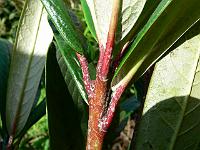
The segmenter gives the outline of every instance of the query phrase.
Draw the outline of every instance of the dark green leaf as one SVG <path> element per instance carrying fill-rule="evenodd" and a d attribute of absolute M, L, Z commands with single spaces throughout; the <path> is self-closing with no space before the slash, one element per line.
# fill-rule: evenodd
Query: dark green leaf
<path fill-rule="evenodd" d="M 80 100 L 82 101 L 80 95 L 80 93 L 82 97 L 87 104 L 87 96 L 83 82 L 82 75 L 82 71 L 78 60 L 76 54 L 76 52 L 72 50 L 70 46 L 65 42 L 61 36 L 57 31 L 54 26 L 51 22 L 51 20 L 50 19 L 50 24 L 54 32 L 54 36 L 56 40 L 56 45 L 58 50 L 57 55 L 57 59 L 62 73 L 64 77 L 70 93 L 75 101 Z M 93 64 L 91 62 L 89 65 L 89 71 L 91 76 L 91 80 L 95 78 L 95 70 L 96 70 Z M 70 12 L 70 16 L 75 25 L 79 28 L 80 28 L 80 23 L 79 21 L 73 13 L 74 12 Z M 89 45 L 87 46 L 90 51 L 92 51 L 92 50 Z M 87 45 L 86 42 L 85 45 Z"/>
<path fill-rule="evenodd" d="M 5 117 L 5 113 L 6 97 L 6 91 L 7 81 L 9 69 L 10 61 L 10 57 L 11 53 L 12 45 L 11 43 L 5 40 L 1 39 L 0 40 L 0 113 L 1 117 L 0 121 L 2 121 L 2 125 L 3 131 L 1 132 L 5 133 L 6 131 L 6 126 L 5 121 L 6 123 Z M 0 135 L 4 136 L 3 134 Z"/>
<path fill-rule="evenodd" d="M 46 99 L 43 99 L 38 105 L 33 108 L 25 125 L 19 136 L 19 137 L 23 137 L 29 129 L 43 117 L 46 113 Z"/>
<path fill-rule="evenodd" d="M 19 26 L 16 37 L 15 44 L 13 48 L 8 81 L 6 103 L 6 123 L 9 134 L 15 137 L 24 127 L 31 111 L 40 81 L 45 64 L 47 51 L 50 43 L 52 42 L 53 34 L 47 20 L 47 14 L 39 0 L 26 0 L 24 8 L 19 22 Z"/>
<path fill-rule="evenodd" d="M 75 51 L 74 51 L 65 43 L 60 35 L 53 34 L 56 40 L 57 49 L 58 49 L 57 55 L 57 59 L 61 69 L 63 75 L 65 79 L 66 83 L 72 96 L 72 97 L 75 96 L 77 97 L 73 99 L 75 99 L 77 100 L 79 93 L 79 91 L 81 95 L 86 103 L 87 103 L 87 95 L 85 91 L 85 88 L 83 83 L 82 72 L 78 59 L 77 59 Z M 70 90 L 71 89 L 73 89 L 76 88 L 78 93 L 75 93 L 74 92 L 74 90 Z M 75 94 L 73 96 L 73 93 Z M 70 82 L 72 83 L 69 83 Z"/>
<path fill-rule="evenodd" d="M 133 81 L 137 79 L 165 52 L 181 37 L 183 33 L 187 31 L 200 17 L 200 4 L 198 0 L 162 0 L 152 15 L 147 23 L 144 27 L 138 34 L 136 38 L 130 48 L 121 62 L 120 65 L 115 73 L 112 83 L 113 89 L 117 87 L 122 83 L 127 82 L 133 78 Z"/>
<path fill-rule="evenodd" d="M 80 38 L 79 38 L 77 30 L 73 24 L 71 18 L 69 14 L 69 11 L 66 6 L 63 0 L 41 0 L 47 11 L 57 30 L 58 30 L 62 37 L 69 46 L 74 50 L 80 53 L 83 53 L 84 51 L 82 43 Z"/>
<path fill-rule="evenodd" d="M 73 77 L 73 73 L 72 75 L 69 68 L 68 70 L 68 65 L 58 50 L 57 53 L 57 60 L 61 70 L 61 72 L 63 76 L 67 86 L 69 92 L 73 100 L 75 105 L 77 108 L 78 109 L 81 122 L 81 127 L 83 134 L 85 137 L 86 139 L 87 126 L 88 114 L 87 109 L 88 109 L 86 105 L 87 101 L 86 100 L 86 104 L 83 100 L 80 92 L 78 88 L 77 87 L 76 82 Z M 75 57 L 73 58 L 75 59 L 77 58 Z M 81 77 L 81 80 L 79 82 L 83 79 Z M 74 57 L 70 57 L 72 58 Z M 83 88 L 82 90 L 84 90 Z"/>
<path fill-rule="evenodd" d="M 138 150 L 144 149 L 147 150 L 156 149 L 183 150 L 199 150 L 200 136 L 200 106 L 200 60 L 200 34 L 192 38 L 185 36 L 184 43 L 169 54 L 156 64 L 155 69 L 153 74 L 145 101 L 142 119 L 139 126 L 139 130 L 137 131 L 135 149 Z M 186 40 L 190 38 L 190 40 Z"/>
<path fill-rule="evenodd" d="M 83 135 L 81 131 L 81 125 L 80 121 L 79 114 L 80 113 L 76 105 L 75 105 L 66 85 L 58 64 L 56 58 L 56 54 L 55 47 L 52 47 L 49 51 L 47 60 L 46 73 L 46 86 L 47 104 L 48 118 L 50 137 L 50 145 L 52 150 L 56 150 L 60 149 L 71 150 L 75 149 L 80 150 L 84 149 L 85 145 L 85 140 Z"/>

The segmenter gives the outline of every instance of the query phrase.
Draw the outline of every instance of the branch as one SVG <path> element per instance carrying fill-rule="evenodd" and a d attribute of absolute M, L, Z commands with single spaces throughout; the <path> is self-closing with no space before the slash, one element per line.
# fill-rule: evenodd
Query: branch
<path fill-rule="evenodd" d="M 88 64 L 87 60 L 84 56 L 79 54 L 80 53 L 76 53 L 76 54 L 81 66 L 83 76 L 83 80 L 86 92 L 87 92 L 89 98 L 93 96 L 93 87 L 92 83 L 93 84 L 90 78 L 89 72 L 88 69 Z"/>
<path fill-rule="evenodd" d="M 126 85 L 122 85 L 120 86 L 116 89 L 117 90 L 113 92 L 112 95 L 110 103 L 108 107 L 108 109 L 105 115 L 103 116 L 102 117 L 99 122 L 99 129 L 104 132 L 108 132 L 107 131 L 113 119 L 114 114 L 120 98 L 126 87 Z"/>

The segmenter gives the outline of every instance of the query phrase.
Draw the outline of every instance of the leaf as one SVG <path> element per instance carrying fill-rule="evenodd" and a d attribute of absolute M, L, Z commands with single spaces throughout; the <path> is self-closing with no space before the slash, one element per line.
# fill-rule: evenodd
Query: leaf
<path fill-rule="evenodd" d="M 52 40 L 53 36 L 51 29 L 48 24 L 47 17 L 47 12 L 46 14 L 42 5 L 39 0 L 27 0 L 24 7 L 19 24 L 19 27 L 17 33 L 15 44 L 13 50 L 11 61 L 8 83 L 7 93 L 6 110 L 6 122 L 8 131 L 10 135 L 15 136 L 20 133 L 20 132 L 24 127 L 29 115 L 33 105 L 36 94 L 45 63 L 48 47 Z"/>
<path fill-rule="evenodd" d="M 89 29 L 91 33 L 95 39 L 96 41 L 97 39 L 97 37 L 94 25 L 91 14 L 90 10 L 87 4 L 86 0 L 80 0 L 81 2 L 82 8 L 86 22 Z"/>
<path fill-rule="evenodd" d="M 162 0 L 154 12 L 151 16 L 149 20 L 143 28 L 138 34 L 136 38 L 130 47 L 120 63 L 119 67 L 118 67 L 112 80 L 113 90 L 123 83 L 127 82 L 132 79 L 136 80 L 160 57 L 190 28 L 193 24 L 199 20 L 200 16 L 200 3 L 196 0 Z"/>
<path fill-rule="evenodd" d="M 54 36 L 56 40 L 57 50 L 58 48 L 59 52 L 57 52 L 57 59 L 63 75 L 68 86 L 69 90 L 72 95 L 73 98 L 77 100 L 79 94 L 75 93 L 74 92 L 74 88 L 77 88 L 76 92 L 80 92 L 81 95 L 86 103 L 87 103 L 87 95 L 84 87 L 82 75 L 82 72 L 78 59 L 77 59 L 75 51 L 71 51 L 73 50 L 65 43 L 60 35 L 54 33 Z M 74 95 L 72 94 L 74 93 Z M 69 83 L 70 82 L 72 83 Z M 73 90 L 70 90 L 71 89 Z M 75 96 L 77 97 L 74 97 Z"/>
<path fill-rule="evenodd" d="M 46 99 L 43 99 L 38 105 L 33 108 L 24 127 L 19 136 L 19 137 L 23 137 L 31 127 L 41 119 L 46 113 Z"/>
<path fill-rule="evenodd" d="M 80 53 L 83 53 L 84 50 L 83 47 L 81 40 L 78 35 L 78 30 L 73 24 L 67 8 L 63 0 L 41 0 L 41 1 L 45 7 L 48 13 L 56 28 L 58 30 L 62 37 L 69 46 L 74 50 Z"/>
<path fill-rule="evenodd" d="M 56 54 L 55 47 L 52 47 L 49 51 L 48 53 L 46 69 L 46 87 L 47 105 L 48 119 L 50 138 L 50 145 L 52 150 L 63 149 L 67 150 L 76 149 L 84 149 L 85 145 L 85 140 L 83 135 L 81 131 L 81 125 L 79 115 L 79 111 L 75 104 L 74 103 L 72 98 L 65 83 L 57 61 L 56 58 Z"/>
<path fill-rule="evenodd" d="M 57 59 L 61 72 L 63 76 L 69 92 L 73 100 L 73 101 L 79 112 L 79 117 L 81 121 L 81 123 L 80 123 L 83 134 L 85 137 L 86 139 L 87 127 L 88 113 L 88 109 L 86 105 L 86 102 L 88 105 L 87 97 L 86 98 L 85 96 L 86 100 L 84 104 L 83 98 L 80 91 L 79 90 L 76 84 L 77 82 L 78 81 L 82 81 L 82 78 L 80 78 L 80 80 L 74 80 L 74 78 L 73 77 L 75 72 L 73 71 L 76 71 L 77 74 L 80 68 L 76 70 L 74 70 L 77 67 L 73 68 L 71 64 L 72 63 L 73 65 L 73 61 L 76 60 L 76 57 L 72 57 L 74 56 L 70 57 L 75 59 L 74 60 L 70 59 L 65 59 L 58 50 L 56 56 L 57 58 Z M 84 89 L 82 89 L 82 93 L 83 91 L 86 97 L 87 96 L 86 94 Z M 71 73 L 70 69 L 72 69 L 73 73 Z M 69 55 L 63 55 L 66 56 L 71 56 Z M 84 85 L 81 82 L 82 86 Z M 72 62 L 69 61 L 72 60 Z M 66 51 L 66 48 L 65 49 Z"/>
<path fill-rule="evenodd" d="M 184 37 L 187 39 L 184 43 L 169 54 L 156 64 L 155 69 L 153 74 L 145 101 L 142 119 L 140 123 L 139 128 L 136 135 L 136 145 L 135 149 L 137 150 L 146 149 L 144 150 L 155 149 L 161 149 L 178 150 L 182 149 L 187 150 L 191 149 L 195 150 L 199 150 L 200 136 L 200 117 L 199 119 L 200 111 L 200 95 L 199 91 L 200 87 L 200 73 L 200 35 L 198 35 L 187 41 L 188 37 Z"/>
<path fill-rule="evenodd" d="M 10 58 L 12 46 L 12 44 L 6 40 L 2 39 L 0 39 L 0 112 L 2 124 L 3 131 L 2 132 L 4 133 L 6 131 L 5 118 L 5 113 L 6 97 L 6 91 L 7 81 L 9 69 L 10 62 Z M 2 133 L 2 137 L 3 135 Z"/>
<path fill-rule="evenodd" d="M 67 43 L 65 43 L 61 36 L 60 36 L 58 32 L 50 21 L 50 24 L 54 32 L 54 36 L 56 40 L 55 44 L 57 49 L 56 55 L 58 63 L 67 86 L 68 90 L 72 97 L 75 105 L 79 112 L 79 115 L 82 133 L 83 133 L 84 139 L 86 139 L 87 129 L 88 112 L 88 108 L 86 104 L 87 103 L 88 104 L 87 100 L 87 96 L 83 82 L 82 73 L 82 72 L 78 59 L 77 59 L 75 51 L 72 50 Z M 89 69 L 91 78 L 96 77 L 95 74 L 95 68 L 91 62 L 89 65 Z M 73 13 L 70 13 L 70 17 L 72 17 L 72 19 L 77 27 L 79 27 L 81 23 L 77 20 L 76 16 L 73 15 Z M 86 103 L 84 103 L 85 100 Z"/>
<path fill-rule="evenodd" d="M 109 26 L 111 21 L 111 18 L 113 3 L 118 3 L 111 0 L 98 0 L 94 1 L 86 0 L 92 16 L 96 32 L 99 43 L 106 47 L 107 38 L 109 30 Z M 119 2 L 120 7 L 121 7 L 119 19 L 119 23 L 117 35 L 117 41 L 118 41 L 124 38 L 128 33 L 135 23 L 141 12 L 146 1 L 147 0 L 125 0 L 121 1 L 121 0 Z"/>
<path fill-rule="evenodd" d="M 96 34 L 97 34 L 97 38 L 99 43 L 104 46 L 104 48 L 106 47 L 107 37 L 109 29 L 109 26 L 111 18 L 113 2 L 112 0 L 97 0 L 93 1 L 89 0 L 86 0 L 87 3 L 91 13 L 95 28 Z M 105 16 L 107 17 L 104 17 Z"/>
<path fill-rule="evenodd" d="M 57 52 L 57 57 L 58 63 L 61 69 L 63 76 L 68 87 L 68 89 L 73 98 L 76 104 L 77 101 L 82 101 L 81 96 L 88 105 L 87 98 L 87 96 L 83 82 L 82 73 L 81 67 L 79 63 L 79 60 L 77 59 L 76 52 L 72 50 L 70 46 L 65 42 L 55 27 L 52 23 L 50 19 L 49 22 L 53 30 L 55 39 L 56 39 L 56 43 L 55 44 L 58 51 Z M 77 28 L 81 28 L 80 25 L 80 23 L 78 19 L 73 13 L 74 12 L 70 12 L 70 16 Z M 89 68 L 91 79 L 93 79 L 95 75 L 96 72 L 94 71 L 96 70 L 93 64 L 91 63 L 89 63 Z M 92 51 L 93 50 L 89 48 L 89 45 L 87 46 L 90 51 Z M 77 104 L 82 104 L 82 102 L 78 102 Z M 86 46 L 89 43 L 85 43 Z M 87 59 L 90 60 L 90 59 L 91 58 Z"/>
<path fill-rule="evenodd" d="M 122 0 L 121 5 L 121 11 L 119 17 L 118 25 L 118 29 L 116 34 L 117 42 L 118 42 L 124 38 L 130 31 L 133 27 L 141 13 L 146 2 L 146 0 Z"/>
<path fill-rule="evenodd" d="M 118 44 L 117 42 L 117 46 L 116 46 L 118 50 L 116 51 L 113 52 L 115 53 L 119 53 L 123 47 L 127 42 L 129 42 L 133 41 L 138 32 L 142 29 L 147 22 L 154 11 L 159 4 L 162 0 L 147 0 L 142 11 L 134 25 L 131 29 L 129 33 L 120 41 L 119 42 Z"/>

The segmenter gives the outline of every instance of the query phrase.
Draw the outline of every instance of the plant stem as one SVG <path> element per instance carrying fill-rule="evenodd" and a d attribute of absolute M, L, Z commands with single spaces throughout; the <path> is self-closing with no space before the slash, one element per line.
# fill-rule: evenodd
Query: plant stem
<path fill-rule="evenodd" d="M 115 109 L 116 106 L 121 94 L 118 96 L 113 97 L 113 101 L 111 104 L 112 109 L 108 109 L 108 113 L 107 111 L 106 104 L 109 97 L 108 98 L 109 95 L 107 94 L 109 90 L 107 88 L 107 77 L 110 67 L 111 57 L 115 39 L 115 33 L 117 28 L 118 16 L 120 0 L 113 0 L 112 16 L 111 18 L 108 35 L 107 40 L 106 46 L 105 50 L 101 43 L 99 43 L 99 45 L 100 53 L 96 71 L 97 71 L 96 78 L 94 85 L 94 92 L 93 92 L 91 97 L 87 97 L 89 98 L 89 116 L 88 127 L 87 144 L 86 149 L 89 150 L 102 150 L 103 140 L 106 132 L 111 122 L 114 115 L 114 110 L 113 112 L 109 111 Z M 110 118 L 105 119 L 103 116 L 106 114 Z M 82 64 L 82 72 L 84 73 L 84 68 Z M 109 123 L 109 124 L 103 120 L 107 121 L 107 119 L 108 119 Z M 106 123 L 106 128 L 103 127 Z M 85 86 L 87 85 L 86 83 Z M 101 119 L 103 118 L 104 120 Z"/>
<path fill-rule="evenodd" d="M 89 113 L 88 130 L 87 147 L 86 149 L 89 150 L 101 150 L 103 142 L 103 137 L 104 139 L 105 132 L 102 131 L 100 127 L 99 129 L 99 122 L 103 112 L 104 106 L 104 101 L 106 94 L 105 96 L 106 90 L 106 86 L 105 82 L 102 82 L 98 77 L 95 82 L 95 89 L 93 98 L 89 100 Z"/>
<path fill-rule="evenodd" d="M 111 101 L 110 102 L 107 110 L 104 116 L 103 115 L 99 124 L 100 128 L 101 129 L 106 132 L 110 126 L 114 116 L 116 108 L 118 104 L 120 98 L 123 92 L 124 91 L 126 86 L 125 85 L 121 85 L 121 86 L 117 88 L 117 90 L 112 93 Z"/>

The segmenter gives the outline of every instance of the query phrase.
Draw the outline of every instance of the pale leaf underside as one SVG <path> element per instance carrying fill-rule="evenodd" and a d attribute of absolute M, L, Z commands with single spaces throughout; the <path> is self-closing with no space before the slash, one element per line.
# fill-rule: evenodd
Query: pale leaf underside
<path fill-rule="evenodd" d="M 175 150 L 182 149 L 187 150 L 192 149 L 196 150 L 199 148 L 198 145 L 200 141 L 200 96 L 200 61 L 199 63 L 200 55 L 200 35 L 199 35 L 187 41 L 165 57 L 159 62 L 156 65 L 150 84 L 144 107 L 143 115 L 142 119 L 137 136 L 136 146 L 136 150 L 146 149 L 150 149 L 156 150 L 161 148 L 164 149 Z"/>
<path fill-rule="evenodd" d="M 100 45 L 101 43 L 104 47 L 105 48 L 106 46 L 107 38 L 109 30 L 109 26 L 111 21 L 111 18 L 113 3 L 117 3 L 116 2 L 115 0 L 94 0 L 96 1 L 87 0 L 87 3 L 90 9 L 90 10 L 93 20 L 95 28 Z M 116 40 L 119 41 L 125 37 L 131 29 L 137 20 L 143 8 L 146 1 L 147 0 L 123 0 L 121 3 L 121 7 L 119 19 L 119 28 L 116 35 Z"/>
<path fill-rule="evenodd" d="M 118 42 L 124 38 L 130 31 L 136 22 L 142 11 L 145 4 L 146 0 L 123 0 L 122 2 L 121 15 L 119 17 L 119 24 L 120 24 L 118 28 L 120 28 L 121 29 L 117 31 L 116 38 L 117 42 Z"/>

